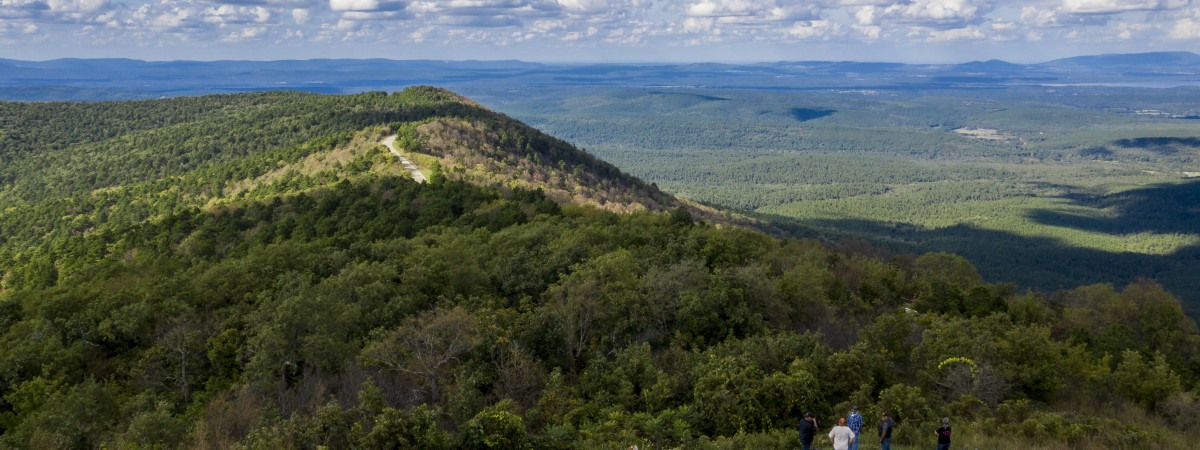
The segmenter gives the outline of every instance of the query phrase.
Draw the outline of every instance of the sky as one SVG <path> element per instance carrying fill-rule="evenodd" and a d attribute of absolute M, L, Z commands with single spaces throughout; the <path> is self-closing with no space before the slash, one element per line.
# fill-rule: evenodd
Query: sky
<path fill-rule="evenodd" d="M 1200 51 L 1200 0 L 540 0 L 0 0 L 0 58 L 43 60 L 67 57 L 119 57 L 152 60 L 256 60 L 344 58 L 521 60 L 547 62 L 747 62 L 793 60 L 840 60 L 936 63 L 997 59 L 1026 64 L 1077 55 L 1158 51 Z"/>

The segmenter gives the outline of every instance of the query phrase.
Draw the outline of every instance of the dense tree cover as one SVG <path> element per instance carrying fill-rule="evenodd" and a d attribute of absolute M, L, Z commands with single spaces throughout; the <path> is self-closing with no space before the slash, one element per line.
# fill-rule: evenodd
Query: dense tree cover
<path fill-rule="evenodd" d="M 859 235 L 898 251 L 949 251 L 968 257 L 990 281 L 1008 281 L 1045 291 L 1094 282 L 1130 283 L 1141 277 L 1155 278 L 1184 300 L 1194 317 L 1200 309 L 1200 272 L 1191 270 L 1200 254 L 1200 225 L 1194 212 L 1195 175 L 1200 173 L 1200 121 L 1156 117 L 1154 111 L 1185 114 L 1198 98 L 1194 88 L 1164 90 L 1054 87 L 988 90 L 862 90 L 816 91 L 600 89 L 544 92 L 521 101 L 508 100 L 497 106 L 551 133 L 587 148 L 627 171 L 685 198 L 753 213 L 800 236 L 823 235 L 833 240 Z M 963 130 L 978 130 L 980 139 L 961 134 Z M 1137 202 L 1119 200 L 1132 191 Z"/>
<path fill-rule="evenodd" d="M 6 146 L 4 154 L 31 169 L 4 185 L 3 225 L 41 227 L 5 235 L 0 312 L 0 447 L 275 448 L 588 448 L 620 446 L 793 448 L 795 419 L 811 410 L 827 425 L 854 404 L 872 419 L 887 410 L 899 422 L 898 443 L 927 446 L 936 418 L 952 415 L 963 443 L 1182 448 L 1199 434 L 1200 335 L 1176 298 L 1151 281 L 1083 286 L 1047 295 L 1006 284 L 987 284 L 967 260 L 947 253 L 897 254 L 859 241 L 790 240 L 697 220 L 695 208 L 614 213 L 596 199 L 632 199 L 655 192 L 605 163 L 439 89 L 419 88 L 391 95 L 376 93 L 340 98 L 283 92 L 184 100 L 175 126 L 139 125 L 137 107 L 113 104 L 81 105 L 80 130 L 121 126 L 115 137 L 95 141 L 59 136 L 70 122 L 44 129 L 43 147 Z M 391 131 L 404 151 L 456 164 L 430 164 L 429 184 L 409 179 L 376 140 Z M 73 154 L 92 153 L 113 172 L 35 193 L 35 183 L 59 183 L 86 165 Z M 288 138 L 255 129 L 243 114 L 260 114 L 263 130 L 307 116 L 314 123 Z M 591 196 L 587 205 L 555 202 L 550 189 L 627 191 Z M 159 154 L 188 139 L 216 142 L 168 158 Z M 1084 199 L 1099 204 L 1139 204 L 1143 193 Z M 188 107 L 219 104 L 229 115 L 187 117 Z M 98 110 L 129 116 L 105 126 Z M 112 141 L 157 143 L 140 151 Z M 23 105 L 72 111 L 73 104 Z M 1190 202 L 1186 192 L 1166 198 Z"/>
<path fill-rule="evenodd" d="M 55 262 L 72 270 L 3 291 L 0 366 L 2 443 L 19 448 L 43 446 L 346 447 L 591 448 L 605 445 L 792 446 L 797 415 L 815 411 L 826 424 L 854 403 L 873 417 L 886 409 L 898 420 L 900 443 L 928 444 L 927 428 L 942 415 L 953 415 L 967 439 L 1132 447 L 1174 445 L 1194 428 L 1200 335 L 1172 296 L 1148 280 L 1121 289 L 1097 284 L 1047 296 L 984 283 L 969 262 L 949 254 L 877 256 L 691 221 L 686 212 L 619 214 L 549 201 L 540 191 L 480 189 L 455 180 L 418 184 L 406 178 L 371 176 L 311 192 L 257 201 L 217 213 L 189 210 L 125 228 L 68 239 Z M 1139 413 L 1140 423 L 1106 417 L 1090 408 L 1112 401 Z"/>
<path fill-rule="evenodd" d="M 472 181 L 504 188 L 544 189 L 561 202 L 578 196 L 603 206 L 611 202 L 626 208 L 647 205 L 652 209 L 674 207 L 677 200 L 594 157 L 448 91 L 429 87 L 413 87 L 390 95 L 380 92 L 338 97 L 294 92 L 269 92 L 128 102 L 0 104 L 0 206 L 0 274 L 0 284 L 11 287 L 46 282 L 64 263 L 57 261 L 68 238 L 96 233 L 195 208 L 215 209 L 247 200 L 268 199 L 282 193 L 302 192 L 368 173 L 384 173 L 392 157 L 382 147 L 372 148 L 385 133 L 399 133 L 406 151 L 444 152 L 450 179 L 460 179 L 459 171 L 449 172 L 459 146 L 426 146 L 416 130 L 421 124 L 443 123 L 442 133 L 471 133 L 488 145 L 489 178 L 472 171 Z M 566 184 L 596 187 L 578 192 Z M 13 269 L 31 262 L 42 269 Z M 517 173 L 497 170 L 509 162 Z"/>
<path fill-rule="evenodd" d="M 350 134 L 372 125 L 442 116 L 473 117 L 496 115 L 447 91 L 430 88 L 414 88 L 389 95 L 379 92 L 348 96 L 330 96 L 291 92 L 272 92 L 124 102 L 78 103 L 0 103 L 0 211 L 0 229 L 6 230 L 0 251 L 16 252 L 31 244 L 87 232 L 107 224 L 131 223 L 193 206 L 222 195 L 226 184 L 254 177 L 345 142 Z"/>

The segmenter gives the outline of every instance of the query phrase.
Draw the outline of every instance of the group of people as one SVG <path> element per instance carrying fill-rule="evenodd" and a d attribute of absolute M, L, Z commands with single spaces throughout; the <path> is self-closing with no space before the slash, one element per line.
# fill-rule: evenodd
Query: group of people
<path fill-rule="evenodd" d="M 849 418 L 839 418 L 838 425 L 832 428 L 828 435 L 831 444 L 835 450 L 858 450 L 862 430 L 864 426 L 864 421 L 855 405 L 850 411 Z M 807 413 L 799 424 L 799 435 L 803 450 L 810 450 L 818 428 L 817 420 L 812 413 Z M 881 450 L 890 450 L 892 435 L 896 423 L 883 411 L 881 421 L 878 427 L 878 436 Z M 941 427 L 936 430 L 937 436 L 937 450 L 948 450 L 950 446 L 951 429 L 948 418 L 943 418 Z"/>

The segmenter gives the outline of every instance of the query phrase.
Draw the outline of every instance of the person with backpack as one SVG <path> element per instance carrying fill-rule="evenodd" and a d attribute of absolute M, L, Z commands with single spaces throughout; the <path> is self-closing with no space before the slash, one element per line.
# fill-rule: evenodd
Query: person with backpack
<path fill-rule="evenodd" d="M 951 443 L 951 428 L 949 424 L 949 417 L 942 418 L 942 426 L 936 430 L 938 440 L 937 445 L 937 450 L 949 450 Z"/>
<path fill-rule="evenodd" d="M 891 442 L 892 434 L 895 425 L 894 421 L 892 421 L 887 412 L 883 412 L 881 422 L 879 426 L 880 448 L 882 450 L 891 450 Z"/>

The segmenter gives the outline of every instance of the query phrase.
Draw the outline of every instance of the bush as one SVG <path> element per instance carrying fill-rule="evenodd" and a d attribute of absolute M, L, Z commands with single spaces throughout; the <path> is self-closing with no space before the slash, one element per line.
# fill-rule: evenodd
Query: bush
<path fill-rule="evenodd" d="M 386 408 L 375 419 L 375 425 L 366 438 L 366 447 L 375 449 L 410 448 L 435 449 L 445 449 L 450 448 L 450 438 L 445 432 L 441 431 L 438 420 L 439 411 L 430 409 L 423 404 L 407 413 L 403 411 L 390 408 Z"/>
<path fill-rule="evenodd" d="M 160 402 L 154 410 L 143 412 L 132 419 L 124 437 L 128 443 L 153 448 L 157 447 L 166 448 L 178 448 L 187 435 L 188 425 L 183 419 L 172 415 L 170 403 Z"/>
<path fill-rule="evenodd" d="M 880 392 L 877 407 L 881 408 L 882 412 L 888 412 L 891 418 L 896 422 L 897 428 L 893 435 L 893 442 L 904 445 L 922 443 L 926 440 L 921 438 L 926 434 L 922 430 L 929 427 L 925 424 L 933 422 L 933 412 L 926 397 L 918 387 L 896 384 Z M 929 428 L 930 436 L 934 428 Z"/>
<path fill-rule="evenodd" d="M 1181 387 L 1180 379 L 1170 368 L 1162 356 L 1158 355 L 1152 360 L 1145 359 L 1140 353 L 1133 351 L 1124 351 L 1123 360 L 1112 374 L 1112 384 L 1119 393 L 1151 409 L 1170 396 L 1180 393 Z"/>
<path fill-rule="evenodd" d="M 475 449 L 520 449 L 531 448 L 531 442 L 526 430 L 521 416 L 505 410 L 513 406 L 513 402 L 506 399 L 497 404 L 483 409 L 465 424 L 462 430 L 462 436 L 460 448 Z"/>

